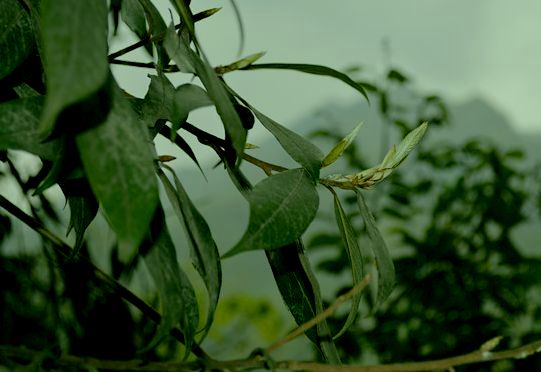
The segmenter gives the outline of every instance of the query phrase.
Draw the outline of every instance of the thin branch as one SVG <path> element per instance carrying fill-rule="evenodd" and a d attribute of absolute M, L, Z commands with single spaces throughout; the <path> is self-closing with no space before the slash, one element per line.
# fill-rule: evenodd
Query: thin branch
<path fill-rule="evenodd" d="M 160 34 L 153 36 L 148 35 L 148 36 L 135 43 L 115 52 L 111 53 L 108 57 L 109 62 L 114 63 L 116 59 L 121 56 L 134 50 L 144 46 L 149 43 L 163 40 L 165 36 L 165 33 L 160 33 Z M 196 22 L 209 17 L 219 11 L 222 8 L 212 8 L 198 13 L 193 16 L 194 22 Z M 177 30 L 182 26 L 182 22 L 174 26 L 175 30 Z"/>
<path fill-rule="evenodd" d="M 185 121 L 180 128 L 183 129 L 197 137 L 200 142 L 204 144 L 209 143 L 213 143 L 224 149 L 227 144 L 226 141 L 218 137 L 206 132 L 191 124 Z M 243 153 L 243 159 L 252 164 L 260 168 L 268 175 L 270 175 L 270 171 L 275 171 L 280 172 L 288 170 L 287 168 L 261 160 L 245 153 Z"/>
<path fill-rule="evenodd" d="M 161 320 L 161 315 L 155 310 L 127 288 L 122 285 L 113 278 L 89 261 L 79 257 L 79 261 L 89 266 L 93 271 L 97 279 L 101 281 L 105 289 L 119 296 L 137 308 L 146 316 L 155 323 L 159 324 Z M 55 250 L 59 255 L 65 259 L 73 259 L 72 254 L 73 249 L 60 238 L 50 231 L 40 222 L 27 214 L 12 203 L 2 195 L 0 195 L 0 207 L 1 207 L 52 243 Z M 175 339 L 184 344 L 185 337 L 179 329 L 173 328 L 170 333 Z M 195 345 L 192 351 L 198 357 L 205 359 L 210 359 L 209 357 L 199 345 Z"/>
<path fill-rule="evenodd" d="M 368 284 L 371 276 L 367 275 L 350 290 L 346 293 L 338 297 L 331 306 L 330 306 L 324 311 L 316 315 L 315 317 L 296 328 L 282 339 L 274 343 L 265 349 L 265 353 L 270 353 L 278 349 L 290 341 L 304 333 L 311 328 L 334 314 L 338 308 L 358 293 L 364 290 L 364 289 Z"/>
<path fill-rule="evenodd" d="M 249 155 L 245 153 L 243 153 L 243 159 L 252 164 L 262 169 L 268 176 L 272 175 L 272 171 L 281 172 L 288 170 L 288 168 L 283 167 L 279 165 L 273 164 L 259 159 Z"/>
<path fill-rule="evenodd" d="M 268 369 L 274 368 L 295 371 L 348 372 L 401 372 L 447 370 L 457 366 L 478 363 L 490 362 L 507 359 L 523 359 L 541 351 L 541 340 L 513 349 L 496 352 L 483 351 L 479 350 L 468 354 L 449 358 L 430 361 L 368 366 L 350 365 L 333 365 L 311 362 L 286 360 L 273 362 L 271 367 L 263 356 L 256 356 L 245 359 L 223 361 L 215 360 L 204 360 L 193 362 L 147 362 L 139 360 L 117 361 L 67 355 L 62 355 L 54 360 L 55 366 L 76 367 L 90 366 L 99 369 L 126 371 L 180 371 L 201 370 L 203 366 L 207 369 L 232 370 L 239 369 Z M 16 347 L 0 345 L 0 355 L 2 359 L 11 358 L 28 361 L 35 361 L 48 355 L 44 352 L 33 350 L 22 347 Z"/>

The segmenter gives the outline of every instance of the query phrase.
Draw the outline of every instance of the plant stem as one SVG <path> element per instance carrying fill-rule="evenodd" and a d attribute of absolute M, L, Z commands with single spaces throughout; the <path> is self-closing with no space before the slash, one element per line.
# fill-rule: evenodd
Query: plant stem
<path fill-rule="evenodd" d="M 370 278 L 368 274 L 362 281 L 358 283 L 350 290 L 346 293 L 338 297 L 331 306 L 330 306 L 324 311 L 316 315 L 315 317 L 299 326 L 282 339 L 274 343 L 265 349 L 266 353 L 270 353 L 278 349 L 290 341 L 304 333 L 311 328 L 334 314 L 338 308 L 355 295 L 363 290 L 368 285 Z"/>
<path fill-rule="evenodd" d="M 116 59 L 121 56 L 134 50 L 144 46 L 149 43 L 163 40 L 165 36 L 164 32 L 154 36 L 149 35 L 141 40 L 122 49 L 112 53 L 108 57 L 109 63 L 114 63 Z M 214 14 L 222 8 L 212 8 L 198 13 L 193 16 L 194 23 L 196 22 L 209 17 Z M 182 22 L 174 26 L 175 30 L 177 30 L 182 26 Z"/>
<path fill-rule="evenodd" d="M 215 360 L 206 360 L 199 362 L 151 362 L 147 363 L 140 360 L 102 360 L 94 358 L 82 357 L 64 354 L 54 360 L 55 366 L 72 367 L 92 367 L 99 369 L 122 371 L 190 371 L 204 369 L 226 370 L 249 369 L 269 370 L 273 368 L 295 371 L 347 372 L 397 372 L 420 371 L 449 370 L 456 366 L 488 362 L 507 359 L 523 359 L 541 351 L 541 340 L 513 349 L 496 352 L 490 352 L 478 350 L 471 353 L 449 358 L 429 361 L 367 366 L 351 365 L 332 365 L 321 363 L 286 360 L 273 362 L 271 367 L 262 356 L 251 357 L 244 359 L 223 361 Z M 46 356 L 44 352 L 25 348 L 0 345 L 0 355 L 3 359 L 12 358 L 28 362 L 37 360 Z"/>
<path fill-rule="evenodd" d="M 119 296 L 137 308 L 146 316 L 155 323 L 159 324 L 161 320 L 161 315 L 155 310 L 127 288 L 122 285 L 113 278 L 89 261 L 78 257 L 79 261 L 89 266 L 93 271 L 96 277 L 110 292 Z M 59 255 L 65 259 L 74 260 L 71 254 L 73 249 L 61 239 L 49 230 L 38 221 L 27 214 L 12 203 L 2 195 L 0 195 L 0 207 L 1 207 L 52 243 L 55 250 Z M 209 359 L 208 355 L 204 351 L 199 345 L 195 345 L 192 351 L 198 358 Z M 170 333 L 175 339 L 184 344 L 185 337 L 179 329 L 173 328 Z"/>

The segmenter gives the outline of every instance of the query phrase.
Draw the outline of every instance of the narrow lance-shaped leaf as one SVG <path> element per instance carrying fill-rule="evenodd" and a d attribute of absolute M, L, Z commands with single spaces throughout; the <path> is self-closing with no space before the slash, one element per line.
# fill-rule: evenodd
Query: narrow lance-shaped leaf
<path fill-rule="evenodd" d="M 177 68 L 182 72 L 195 74 L 196 70 L 193 52 L 189 47 L 189 45 L 181 38 L 184 36 L 179 36 L 172 25 L 166 29 L 163 45 L 168 54 L 175 63 Z"/>
<path fill-rule="evenodd" d="M 219 66 L 215 67 L 216 73 L 220 75 L 231 72 L 237 70 L 245 68 L 258 60 L 265 55 L 265 52 L 260 52 L 248 56 L 232 63 L 224 66 Z"/>
<path fill-rule="evenodd" d="M 83 242 L 85 232 L 88 227 L 95 217 L 98 211 L 98 203 L 90 188 L 87 180 L 83 178 L 79 178 L 77 179 L 72 179 L 59 183 L 62 191 L 66 198 L 69 205 L 70 213 L 70 219 L 68 227 L 67 234 L 73 229 L 75 232 L 76 238 L 73 255 L 76 255 L 81 247 Z"/>
<path fill-rule="evenodd" d="M 350 133 L 334 146 L 331 150 L 325 157 L 322 162 L 322 167 L 325 167 L 333 163 L 338 159 L 354 140 L 357 136 L 359 131 L 363 124 L 362 122 L 356 126 Z"/>
<path fill-rule="evenodd" d="M 363 280 L 365 273 L 362 251 L 359 246 L 357 237 L 341 204 L 338 196 L 332 188 L 329 188 L 333 195 L 334 199 L 334 205 L 336 221 L 339 228 L 343 243 L 349 259 L 352 273 L 353 285 L 356 285 Z M 352 299 L 351 309 L 345 322 L 342 328 L 333 338 L 336 339 L 343 335 L 355 321 L 362 295 L 362 293 L 357 293 Z"/>
<path fill-rule="evenodd" d="M 0 103 L 0 149 L 13 149 L 27 151 L 48 160 L 55 160 L 63 151 L 62 149 L 64 145 L 60 139 L 46 142 L 41 142 L 38 134 L 38 129 L 40 122 L 40 118 L 43 107 L 44 100 L 42 96 L 23 98 Z"/>
<path fill-rule="evenodd" d="M 266 250 L 265 252 L 278 288 L 285 303 L 294 318 L 296 323 L 300 325 L 315 317 L 316 313 L 314 293 L 312 286 L 299 257 L 303 250 L 301 239 L 275 250 Z M 318 340 L 316 328 L 311 328 L 306 332 L 306 336 L 315 344 L 318 345 Z"/>
<path fill-rule="evenodd" d="M 209 302 L 208 316 L 204 330 L 205 334 L 212 324 L 219 297 L 221 286 L 221 266 L 218 249 L 212 235 L 209 227 L 205 220 L 190 200 L 180 181 L 172 169 L 164 165 L 162 166 L 167 169 L 173 174 L 175 186 L 172 185 L 163 172 L 159 171 L 159 176 L 164 186 L 168 198 L 180 222 L 183 226 L 190 245 L 190 254 L 194 266 L 199 273 L 203 280 L 207 289 Z"/>
<path fill-rule="evenodd" d="M 158 10 L 151 0 L 139 0 L 139 2 L 143 8 L 149 28 L 149 32 L 154 41 L 154 44 L 156 48 L 158 57 L 158 64 L 160 68 L 164 68 L 169 62 L 169 57 L 166 52 L 161 40 L 160 36 L 165 34 L 167 27 L 165 23 Z"/>
<path fill-rule="evenodd" d="M 395 168 L 401 164 L 420 141 L 423 137 L 428 127 L 428 123 L 426 121 L 410 132 L 401 142 L 396 149 L 396 153 L 394 157 L 390 163 L 390 167 Z"/>
<path fill-rule="evenodd" d="M 152 340 L 146 349 L 151 349 L 157 344 L 180 322 L 180 327 L 185 337 L 186 355 L 191 350 L 199 321 L 199 314 L 198 305 L 193 287 L 187 276 L 180 267 L 178 263 L 175 248 L 166 226 L 163 210 L 159 206 L 152 222 L 151 235 L 150 239 L 152 247 L 146 256 L 145 261 L 158 290 L 162 304 L 162 319 Z"/>
<path fill-rule="evenodd" d="M 58 115 L 67 107 L 89 98 L 100 90 L 105 84 L 109 75 L 107 56 L 107 20 L 108 12 L 106 0 L 43 0 L 41 8 L 41 28 L 44 47 L 44 67 L 47 83 L 47 91 L 46 102 L 39 131 L 43 137 L 47 137 L 53 132 Z"/>
<path fill-rule="evenodd" d="M 122 19 L 131 30 L 141 39 L 148 37 L 147 32 L 145 15 L 145 11 L 139 0 L 122 0 L 121 13 Z"/>
<path fill-rule="evenodd" d="M 278 288 L 288 308 L 299 325 L 306 322 L 323 309 L 323 303 L 317 279 L 313 273 L 307 258 L 304 253 L 304 249 L 301 238 L 291 243 L 273 250 L 265 250 L 266 255 Z M 340 361 L 335 345 L 331 338 L 327 320 L 325 319 L 317 325 L 316 330 L 312 328 L 306 332 L 309 339 L 320 348 L 327 360 L 332 361 Z M 231 169 L 224 159 L 229 173 L 236 171 L 240 174 L 231 176 L 242 195 L 247 198 L 252 188 L 251 184 L 244 177 L 238 168 Z"/>
<path fill-rule="evenodd" d="M 0 4 L 0 25 L 2 25 L 0 32 L 0 69 L 0 80 L 11 73 L 17 67 L 29 56 L 34 44 L 34 38 L 32 33 L 31 18 L 20 2 L 16 0 L 3 0 Z"/>
<path fill-rule="evenodd" d="M 355 190 L 357 197 L 357 203 L 363 220 L 365 224 L 367 233 L 370 240 L 376 262 L 378 277 L 377 301 L 376 306 L 385 301 L 391 293 L 395 284 L 395 272 L 394 265 L 384 240 L 377 226 L 374 218 L 367 206 L 361 191 Z"/>
<path fill-rule="evenodd" d="M 209 96 L 215 105 L 218 114 L 223 122 L 225 131 L 231 140 L 233 146 L 239 159 L 244 150 L 244 146 L 246 141 L 246 131 L 238 114 L 233 105 L 231 97 L 224 84 L 218 77 L 214 69 L 191 49 L 184 38 L 176 35 L 172 24 L 168 29 L 164 43 L 166 49 L 177 65 L 183 66 L 191 72 L 195 72 L 205 87 Z"/>
<path fill-rule="evenodd" d="M 361 84 L 354 81 L 350 77 L 343 73 L 328 67 L 319 65 L 309 64 L 283 63 L 266 63 L 264 64 L 252 64 L 246 67 L 245 70 L 268 69 L 277 69 L 294 70 L 306 73 L 332 77 L 342 81 L 362 94 L 368 102 L 369 99 L 365 89 Z"/>
<path fill-rule="evenodd" d="M 154 168 L 154 155 L 147 129 L 139 120 L 120 88 L 115 87 L 113 91 L 113 101 L 111 111 L 104 123 L 80 134 L 75 139 L 87 177 L 92 188 L 119 240 L 121 251 L 125 258 L 132 256 L 144 237 L 158 202 L 158 192 Z"/>
<path fill-rule="evenodd" d="M 193 16 L 189 7 L 184 0 L 174 0 L 174 4 L 175 4 L 181 18 L 183 22 L 188 29 L 191 35 L 191 36 L 195 38 L 195 27 L 194 23 Z"/>
<path fill-rule="evenodd" d="M 250 108 L 260 122 L 278 141 L 286 152 L 297 162 L 307 170 L 314 181 L 316 181 L 319 177 L 319 173 L 322 163 L 323 155 L 319 148 L 303 137 L 271 119 L 260 112 L 239 96 L 237 96 L 244 104 Z"/>
<path fill-rule="evenodd" d="M 260 249 L 274 249 L 288 244 L 299 238 L 312 221 L 318 208 L 319 202 L 318 194 L 314 184 L 303 169 L 292 169 L 269 177 L 258 183 L 246 196 L 250 204 L 250 215 L 248 227 L 240 241 L 223 256 L 228 257 L 244 251 Z"/>

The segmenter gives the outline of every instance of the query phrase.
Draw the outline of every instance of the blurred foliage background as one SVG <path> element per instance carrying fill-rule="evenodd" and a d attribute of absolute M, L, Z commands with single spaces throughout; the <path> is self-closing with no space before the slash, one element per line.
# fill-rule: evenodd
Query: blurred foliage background
<path fill-rule="evenodd" d="M 500 347 L 515 347 L 541 337 L 541 282 L 540 277 L 541 257 L 530 254 L 538 247 L 529 247 L 529 253 L 518 247 L 514 232 L 518 226 L 538 220 L 540 209 L 539 166 L 528 161 L 520 148 L 505 150 L 486 138 L 471 138 L 459 144 L 423 140 L 418 151 L 411 155 L 407 165 L 401 169 L 384 185 L 372 193 L 371 206 L 395 255 L 394 260 L 397 273 L 397 285 L 391 297 L 382 307 L 371 314 L 373 299 L 366 295 L 355 327 L 349 330 L 338 342 L 344 360 L 350 362 L 367 360 L 386 363 L 410 360 L 429 360 L 467 353 L 479 349 L 485 341 L 502 336 Z M 405 133 L 426 120 L 431 124 L 428 136 L 432 136 L 442 127 L 454 127 L 444 100 L 434 95 L 421 95 L 412 90 L 408 77 L 391 68 L 380 86 L 371 85 L 372 105 L 377 104 L 383 127 L 382 148 L 387 150 L 391 133 Z M 320 270 L 336 276 L 349 271 L 347 254 L 337 229 L 312 234 L 307 245 L 321 257 L 317 265 Z M 524 360 L 504 361 L 493 364 L 459 367 L 459 371 L 541 370 L 541 357 L 535 356 Z M 368 244 L 354 197 L 346 197 L 344 202 L 362 243 Z M 347 166 L 351 169 L 363 169 L 369 166 L 359 146 L 351 146 L 346 152 Z M 344 135 L 325 127 L 312 133 L 313 137 L 335 142 Z M 343 287 L 336 290 L 329 302 L 349 288 Z M 346 315 L 334 319 L 338 331 Z"/>

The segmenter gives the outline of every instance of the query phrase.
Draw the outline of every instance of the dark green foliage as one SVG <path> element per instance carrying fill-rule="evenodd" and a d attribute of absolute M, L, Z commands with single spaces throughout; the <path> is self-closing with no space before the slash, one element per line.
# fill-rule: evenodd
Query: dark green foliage
<path fill-rule="evenodd" d="M 268 259 L 285 302 L 300 324 L 323 310 L 318 284 L 305 257 L 300 238 L 315 216 L 319 201 L 317 186 L 323 155 L 315 145 L 256 110 L 226 84 L 221 75 L 249 67 L 264 54 L 257 53 L 225 66 L 214 68 L 209 63 L 195 33 L 196 22 L 216 14 L 216 8 L 193 15 L 187 0 L 171 2 L 180 24 L 168 26 L 151 0 L 77 1 L 32 0 L 21 2 L 9 0 L 0 5 L 1 23 L 10 26 L 0 34 L 0 54 L 3 62 L 0 72 L 0 150 L 9 172 L 1 177 L 12 177 L 32 211 L 28 217 L 4 198 L 3 206 L 53 244 L 43 250 L 49 266 L 45 289 L 33 288 L 30 292 L 52 299 L 53 307 L 36 308 L 31 317 L 42 320 L 44 329 L 59 331 L 49 339 L 39 338 L 32 346 L 42 349 L 54 344 L 53 349 L 102 358 L 133 358 L 137 349 L 143 348 L 155 358 L 158 344 L 166 341 L 170 333 L 185 346 L 185 355 L 202 355 L 198 346 L 212 325 L 221 290 L 221 259 L 207 223 L 191 201 L 173 170 L 173 184 L 162 171 L 171 156 L 158 156 L 153 140 L 158 135 L 167 137 L 199 167 L 197 156 L 184 137 L 186 132 L 216 152 L 234 183 L 250 203 L 251 217 L 244 237 L 226 256 L 254 249 L 267 250 Z M 238 166 L 243 158 L 247 132 L 255 126 L 255 117 L 302 168 L 289 170 L 279 167 L 280 173 L 271 175 L 253 188 Z M 154 60 L 148 91 L 143 99 L 134 97 L 123 90 L 111 72 L 110 64 L 134 64 L 117 58 L 139 47 L 144 47 Z M 206 322 L 199 325 L 200 307 L 192 283 L 177 262 L 177 253 L 164 218 L 164 207 L 173 206 L 188 239 L 192 264 L 204 283 L 208 298 Z M 100 210 L 116 237 L 113 247 L 95 254 L 102 256 L 109 249 L 111 278 L 93 266 L 88 257 L 85 234 Z M 146 263 L 158 296 L 162 317 L 145 307 L 145 303 L 125 290 L 115 279 L 129 282 L 137 272 L 142 257 Z M 65 230 L 76 233 L 72 250 L 46 227 L 50 222 L 63 223 L 44 192 L 59 185 L 70 214 Z M 213 105 L 223 125 L 225 135 L 220 139 L 187 120 L 192 110 Z M 300 64 L 270 64 L 258 68 L 284 68 L 333 77 L 345 82 L 366 96 L 363 87 L 344 74 L 324 66 Z M 141 41 L 108 55 L 108 19 L 110 14 L 115 33 L 123 21 Z M 24 180 L 7 151 L 22 150 L 38 156 L 42 163 L 41 171 Z M 330 362 L 339 362 L 325 321 L 308 333 Z M 194 75 L 201 83 L 174 85 L 166 74 L 173 71 Z M 157 330 L 131 314 L 122 297 L 158 324 Z M 162 181 L 169 203 L 158 200 L 158 176 Z M 24 270 L 31 271 L 43 263 L 32 256 Z M 60 308 L 67 307 L 68 324 L 60 322 Z M 2 230 L 2 239 L 10 234 L 10 222 Z M 15 302 L 6 304 L 6 313 L 11 314 Z M 295 259 L 286 262 L 293 246 Z M 135 336 L 139 326 L 144 328 L 143 336 Z M 29 301 L 22 290 L 20 301 Z M 57 262 L 69 262 L 55 267 Z"/>
<path fill-rule="evenodd" d="M 490 144 L 479 140 L 472 140 L 457 146 L 442 144 L 423 149 L 408 166 L 408 171 L 391 177 L 384 194 L 379 195 L 377 212 L 396 242 L 394 246 L 406 252 L 394 258 L 396 269 L 396 288 L 384 306 L 366 321 L 361 320 L 337 342 L 342 355 L 355 360 L 369 351 L 376 352 L 382 364 L 401 360 L 434 359 L 467 353 L 479 348 L 483 342 L 500 335 L 505 337 L 500 348 L 528 342 L 539 337 L 537 314 L 533 312 L 532 298 L 541 288 L 538 274 L 541 267 L 541 259 L 526 256 L 519 250 L 513 237 L 516 227 L 531 218 L 533 201 L 539 190 L 535 182 L 539 171 L 522 165 L 518 151 L 505 152 Z M 318 249 L 338 249 L 339 255 L 319 263 L 319 269 L 335 274 L 348 269 L 348 258 L 336 234 L 320 233 L 312 238 L 309 246 Z M 516 370 L 536 370 L 540 368 L 539 357 L 514 363 Z M 356 200 L 345 199 L 345 210 L 355 223 L 357 217 Z M 396 118 L 385 122 L 401 131 L 411 126 L 405 120 Z M 433 102 L 442 103 L 438 97 L 429 96 L 419 100 L 421 109 Z M 359 154 L 352 151 L 348 160 L 353 167 L 361 161 Z M 380 108 L 383 119 L 390 119 L 391 106 Z M 446 109 L 442 105 L 437 123 L 446 123 Z M 462 368 L 456 370 L 491 370 L 489 365 Z M 532 325 L 521 332 L 514 329 L 521 321 Z M 389 79 L 397 80 L 399 75 L 391 70 Z M 362 225 L 354 223 L 358 234 L 362 234 Z M 423 110 L 417 110 L 421 120 L 425 118 Z M 339 323 L 333 327 L 339 329 Z"/>
<path fill-rule="evenodd" d="M 370 188 L 385 179 L 404 161 L 431 125 L 443 124 L 448 120 L 445 105 L 437 96 L 422 97 L 414 115 L 404 115 L 404 108 L 394 104 L 389 89 L 407 86 L 410 79 L 395 69 L 388 72 L 385 87 L 357 81 L 340 71 L 314 64 L 280 63 L 253 64 L 265 54 L 259 52 L 223 66 L 212 67 L 196 35 L 197 22 L 214 15 L 217 8 L 193 14 L 188 0 L 171 0 L 170 18 L 166 22 L 151 0 L 4 0 L 0 5 L 0 139 L 0 181 L 17 185 L 16 195 L 0 196 L 0 243 L 10 243 L 0 247 L 0 347 L 41 350 L 33 360 L 0 356 L 7 369 L 62 370 L 66 353 L 83 368 L 106 359 L 130 359 L 140 368 L 153 361 L 190 360 L 189 368 L 214 370 L 219 364 L 200 347 L 215 319 L 222 288 L 222 259 L 250 250 L 264 250 L 278 289 L 295 321 L 300 325 L 322 314 L 325 304 L 301 239 L 319 209 L 319 184 L 332 191 L 338 234 L 317 234 L 311 246 L 345 245 L 337 256 L 318 265 L 335 275 L 350 266 L 353 280 L 337 294 L 362 281 L 369 272 L 375 282 L 370 296 L 354 295 L 348 314 L 321 320 L 305 333 L 327 363 L 336 364 L 360 355 L 367 344 L 384 360 L 439 356 L 475 349 L 473 342 L 508 332 L 508 322 L 527 313 L 534 276 L 541 266 L 537 259 L 523 257 L 509 236 L 526 217 L 527 188 L 533 174 L 514 166 L 520 153 L 504 153 L 474 140 L 459 148 L 442 146 L 417 155 L 420 170 L 397 175 L 384 186 L 375 215 L 385 216 L 410 254 L 398 257 L 396 273 L 383 236 L 359 189 Z M 385 154 L 378 165 L 369 168 L 357 157 L 355 141 L 360 125 L 343 138 L 323 129 L 317 135 L 334 139 L 334 148 L 325 156 L 313 143 L 257 110 L 225 81 L 223 75 L 258 69 L 286 69 L 339 79 L 368 99 L 368 91 L 375 96 L 386 124 L 397 128 L 404 139 Z M 212 150 L 250 206 L 250 218 L 243 237 L 221 256 L 209 226 L 174 170 L 163 163 L 176 157 L 158 152 L 155 142 L 157 135 L 167 138 L 202 170 L 186 135 Z M 290 169 L 244 154 L 248 132 L 259 123 L 276 139 L 278 145 L 299 165 Z M 143 99 L 124 91 L 110 69 L 113 64 L 141 67 L 151 82 Z M 193 109 L 212 106 L 223 129 L 221 137 L 206 131 L 207 123 L 187 122 Z M 109 226 L 112 242 L 87 244 L 88 230 L 101 212 Z M 122 21 L 139 41 L 108 55 L 110 43 Z M 354 168 L 352 174 L 320 177 L 321 168 L 333 165 L 341 156 Z M 243 160 L 261 168 L 268 177 L 255 184 L 240 170 Z M 10 239 L 20 232 L 16 220 L 33 229 L 34 250 L 27 254 L 25 239 Z M 37 171 L 22 172 L 15 149 L 33 154 Z M 142 46 L 153 59 L 148 63 L 118 59 Z M 375 328 L 364 328 L 357 308 L 374 311 Z M 412 227 L 403 223 L 424 207 L 433 214 Z M 172 237 L 180 223 L 190 252 L 182 252 Z M 252 367 L 274 368 L 263 352 L 262 359 L 251 358 Z M 63 193 L 66 216 L 49 197 L 56 192 Z M 75 233 L 72 247 L 54 233 L 58 230 Z M 172 71 L 192 81 L 176 86 L 170 77 Z M 174 228 L 165 216 L 170 208 L 177 219 Z M 335 189 L 346 189 L 348 196 L 342 200 Z M 533 333 L 510 340 L 525 342 Z M 189 256 L 191 267 L 178 259 Z M 125 287 L 131 285 L 144 300 Z M 482 311 L 488 303 L 492 312 Z M 17 199 L 19 207 L 7 198 Z"/>

